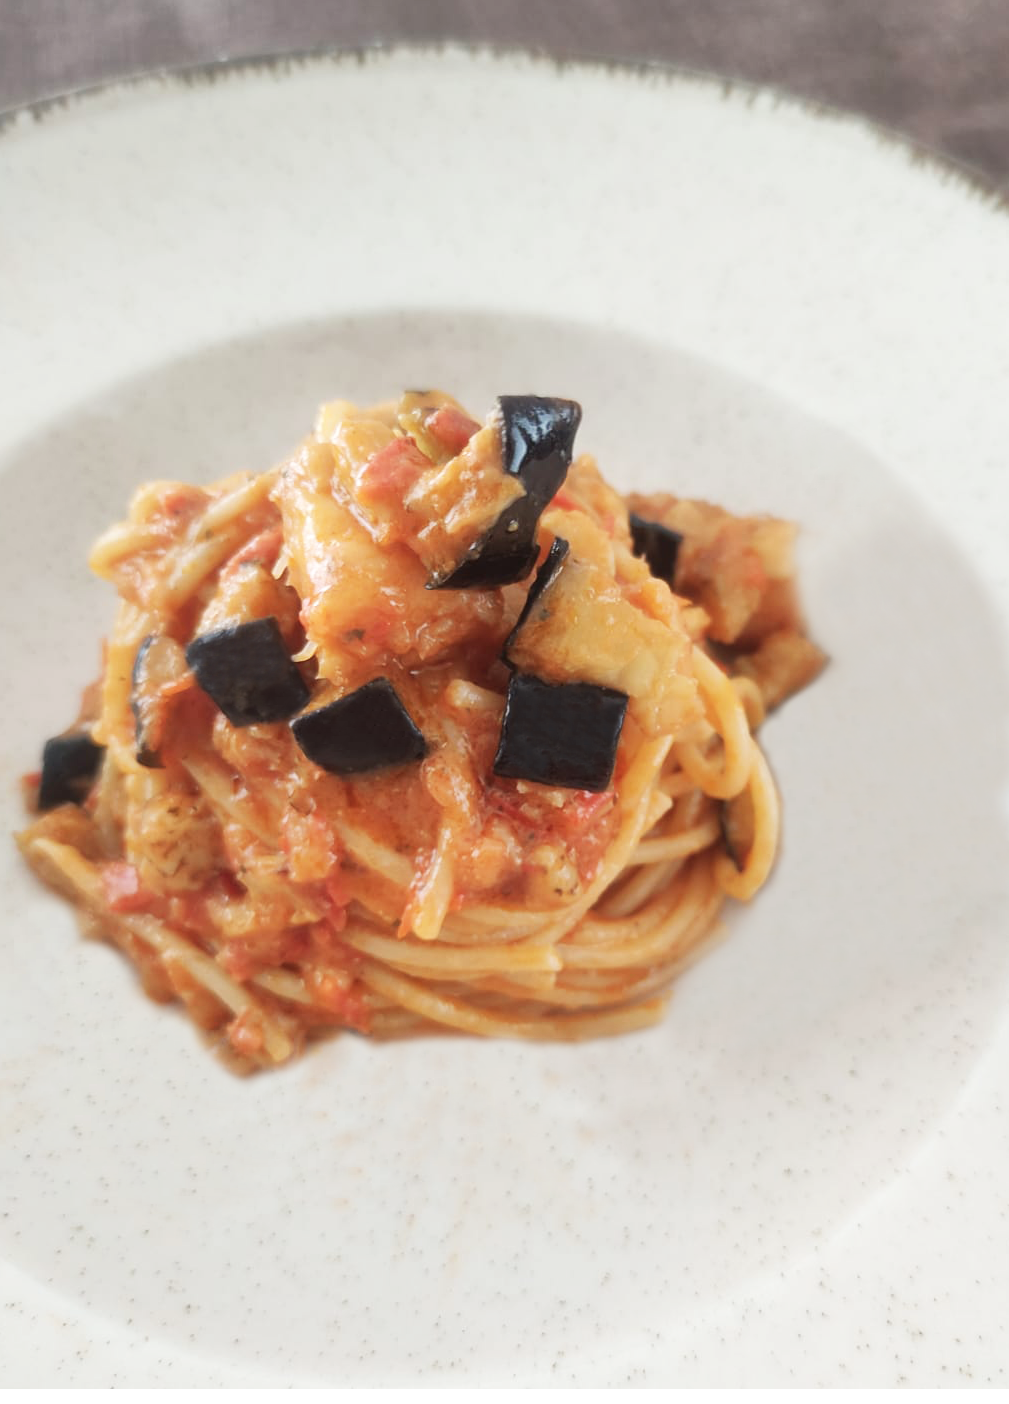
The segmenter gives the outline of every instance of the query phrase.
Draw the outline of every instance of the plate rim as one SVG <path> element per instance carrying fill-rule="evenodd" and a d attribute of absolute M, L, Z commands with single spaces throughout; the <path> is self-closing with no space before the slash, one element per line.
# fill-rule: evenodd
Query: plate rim
<path fill-rule="evenodd" d="M 954 185 L 997 215 L 1009 215 L 1009 185 L 980 168 L 867 113 L 797 92 L 783 84 L 761 82 L 707 68 L 658 60 L 562 55 L 545 48 L 450 39 L 420 41 L 381 39 L 358 45 L 321 45 L 232 55 L 190 63 L 164 64 L 63 89 L 30 102 L 0 108 L 0 140 L 27 125 L 69 116 L 93 100 L 128 98 L 145 90 L 202 88 L 250 75 L 284 76 L 309 69 L 355 64 L 362 66 L 401 57 L 437 60 L 457 58 L 515 65 L 518 61 L 560 74 L 570 71 L 625 80 L 651 80 L 672 87 L 679 83 L 720 90 L 723 97 L 750 106 L 762 100 L 838 127 L 853 129 L 873 138 L 881 150 Z"/>

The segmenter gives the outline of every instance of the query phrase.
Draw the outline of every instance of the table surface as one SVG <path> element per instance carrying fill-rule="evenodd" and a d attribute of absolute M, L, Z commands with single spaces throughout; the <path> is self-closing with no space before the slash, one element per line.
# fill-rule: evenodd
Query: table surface
<path fill-rule="evenodd" d="M 549 0 L 225 0 L 0 0 L 0 110 L 122 76 L 224 58 L 392 42 L 457 41 L 533 47 L 564 57 L 605 57 L 680 65 L 770 84 L 875 118 L 1002 184 L 1009 183 L 1009 9 L 1008 0 Z"/>

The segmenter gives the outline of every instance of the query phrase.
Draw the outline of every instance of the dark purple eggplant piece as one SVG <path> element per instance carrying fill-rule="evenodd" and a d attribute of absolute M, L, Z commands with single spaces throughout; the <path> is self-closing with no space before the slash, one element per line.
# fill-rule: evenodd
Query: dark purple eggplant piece
<path fill-rule="evenodd" d="M 505 471 L 522 479 L 528 495 L 535 499 L 542 509 L 563 483 L 571 461 L 574 439 L 582 418 L 581 405 L 571 400 L 525 395 L 508 395 L 497 398 L 502 425 L 502 458 Z"/>
<path fill-rule="evenodd" d="M 525 499 L 518 499 L 487 534 L 471 547 L 461 561 L 446 574 L 434 574 L 426 584 L 431 589 L 494 588 L 524 579 L 534 567 L 538 554 L 537 542 L 528 540 Z M 538 513 L 532 524 L 534 533 Z"/>
<path fill-rule="evenodd" d="M 88 734 L 79 732 L 48 739 L 44 746 L 38 800 L 38 809 L 44 811 L 65 803 L 81 804 L 86 797 L 100 768 L 104 754 L 104 748 L 96 744 Z"/>
<path fill-rule="evenodd" d="M 391 682 L 384 677 L 373 680 L 344 697 L 302 713 L 291 722 L 291 729 L 300 748 L 308 758 L 325 770 L 338 775 L 359 774 L 420 760 L 427 754 L 427 746 L 422 734 L 410 717 Z"/>
<path fill-rule="evenodd" d="M 271 616 L 241 624 L 227 626 L 195 638 L 186 649 L 185 656 L 201 689 L 208 694 L 235 727 L 286 720 L 306 706 L 310 690 L 289 655 L 276 618 Z"/>
<path fill-rule="evenodd" d="M 166 711 L 162 690 L 166 684 L 178 681 L 186 671 L 187 665 L 184 650 L 176 640 L 166 635 L 149 635 L 140 644 L 133 667 L 130 706 L 135 721 L 136 741 L 136 758 L 139 764 L 148 768 L 161 768 L 160 747 L 163 740 Z"/>
<path fill-rule="evenodd" d="M 538 782 L 548 785 L 599 792 L 608 788 L 612 776 L 617 748 L 628 702 L 625 692 L 585 682 L 550 684 L 531 674 L 514 674 L 509 682 L 499 747 L 493 765 L 495 775 Z"/>
<path fill-rule="evenodd" d="M 679 549 L 683 541 L 682 534 L 663 525 L 631 513 L 629 518 L 635 555 L 644 557 L 653 575 L 673 586 Z"/>
<path fill-rule="evenodd" d="M 515 625 L 505 641 L 501 657 L 507 666 L 513 667 L 509 657 L 510 649 L 546 587 L 551 583 L 569 553 L 569 544 L 565 539 L 557 537 L 553 542 L 547 555 L 538 570 Z"/>
<path fill-rule="evenodd" d="M 526 494 L 508 506 L 493 525 L 448 572 L 434 575 L 428 582 L 428 588 L 491 588 L 524 579 L 534 567 L 538 553 L 536 531 L 541 513 L 563 482 L 572 458 L 574 440 L 581 420 L 581 407 L 575 401 L 531 396 L 500 396 L 498 402 L 501 425 L 502 464 L 505 472 L 520 478 Z"/>

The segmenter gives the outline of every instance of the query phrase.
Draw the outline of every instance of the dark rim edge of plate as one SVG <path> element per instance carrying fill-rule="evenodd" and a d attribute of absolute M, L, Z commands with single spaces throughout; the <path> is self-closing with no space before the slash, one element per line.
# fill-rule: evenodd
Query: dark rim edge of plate
<path fill-rule="evenodd" d="M 324 46 L 218 58 L 197 63 L 159 66 L 75 87 L 26 104 L 0 109 L 0 140 L 27 118 L 39 123 L 92 98 L 160 85 L 207 86 L 240 74 L 291 73 L 317 66 L 375 62 L 400 54 L 435 57 L 458 55 L 507 63 L 522 60 L 563 72 L 573 70 L 653 80 L 656 84 L 686 82 L 719 90 L 723 97 L 737 99 L 748 105 L 770 98 L 775 107 L 791 108 L 830 124 L 855 127 L 876 139 L 879 145 L 903 156 L 912 166 L 929 169 L 995 211 L 1009 212 L 1009 186 L 966 160 L 953 156 L 867 114 L 804 95 L 782 86 L 673 63 L 592 56 L 563 56 L 545 49 L 452 40 L 414 42 L 394 39 L 347 47 Z"/>

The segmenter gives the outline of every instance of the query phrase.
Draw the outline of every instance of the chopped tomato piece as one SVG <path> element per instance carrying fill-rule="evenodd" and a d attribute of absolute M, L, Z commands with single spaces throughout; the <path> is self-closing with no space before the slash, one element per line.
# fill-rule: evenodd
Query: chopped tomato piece
<path fill-rule="evenodd" d="M 228 562 L 229 568 L 255 562 L 271 567 L 275 563 L 283 542 L 283 531 L 279 525 L 266 529 L 249 540 Z"/>
<path fill-rule="evenodd" d="M 414 484 L 424 471 L 431 467 L 431 461 L 420 451 L 412 437 L 396 438 L 372 456 L 361 470 L 356 481 L 357 494 L 361 503 L 376 503 L 386 500 L 398 501 Z"/>
<path fill-rule="evenodd" d="M 495 785 L 487 790 L 487 800 L 492 811 L 505 819 L 517 830 L 524 829 L 528 830 L 536 828 L 537 820 L 531 806 L 523 802 L 522 797 L 500 785 Z"/>
<path fill-rule="evenodd" d="M 249 946 L 248 942 L 240 940 L 233 940 L 228 942 L 217 955 L 216 960 L 226 972 L 236 980 L 246 981 L 259 972 L 260 966 Z"/>
<path fill-rule="evenodd" d="M 342 1006 L 342 1014 L 347 1026 L 365 1034 L 371 1033 L 371 1012 L 362 994 L 352 991 L 347 994 Z"/>
<path fill-rule="evenodd" d="M 347 920 L 347 907 L 334 902 L 328 917 L 328 923 L 333 933 L 338 933 L 346 928 Z"/>
<path fill-rule="evenodd" d="M 613 809 L 617 798 L 615 789 L 599 793 L 587 791 L 573 791 L 572 799 L 559 811 L 561 825 L 576 830 L 583 829 L 596 822 Z"/>
<path fill-rule="evenodd" d="M 326 894 L 335 908 L 340 910 L 343 919 L 338 929 L 342 929 L 346 919 L 346 914 L 345 910 L 351 900 L 351 893 L 341 869 L 337 866 L 329 876 L 324 885 Z"/>
<path fill-rule="evenodd" d="M 316 1001 L 329 1012 L 338 1016 L 345 1025 L 363 1033 L 370 1032 L 370 1010 L 352 976 L 341 971 L 330 971 L 314 970 L 307 974 L 305 983 Z"/>
<path fill-rule="evenodd" d="M 117 912 L 133 912 L 143 910 L 151 905 L 152 895 L 141 886 L 138 871 L 132 864 L 122 861 L 110 861 L 103 866 L 101 875 L 106 898 L 111 909 Z"/>
<path fill-rule="evenodd" d="M 202 507 L 208 500 L 208 494 L 203 489 L 185 484 L 175 484 L 167 491 L 162 499 L 162 505 L 169 514 L 176 516 L 195 511 Z"/>
<path fill-rule="evenodd" d="M 311 959 L 320 961 L 330 968 L 335 966 L 348 973 L 348 981 L 352 972 L 360 966 L 361 957 L 357 952 L 339 939 L 339 929 L 329 917 L 307 928 L 311 945 Z"/>
<path fill-rule="evenodd" d="M 453 455 L 461 453 L 472 436 L 482 427 L 460 410 L 452 407 L 444 407 L 435 411 L 425 422 L 425 427 L 429 433 Z"/>
<path fill-rule="evenodd" d="M 247 1057 L 254 1057 L 262 1051 L 265 1041 L 263 1029 L 257 1012 L 247 1008 L 227 1026 L 227 1036 L 232 1046 L 238 1054 Z"/>
<path fill-rule="evenodd" d="M 562 488 L 556 492 L 551 501 L 550 505 L 559 509 L 569 511 L 574 511 L 583 510 L 579 502 Z"/>

